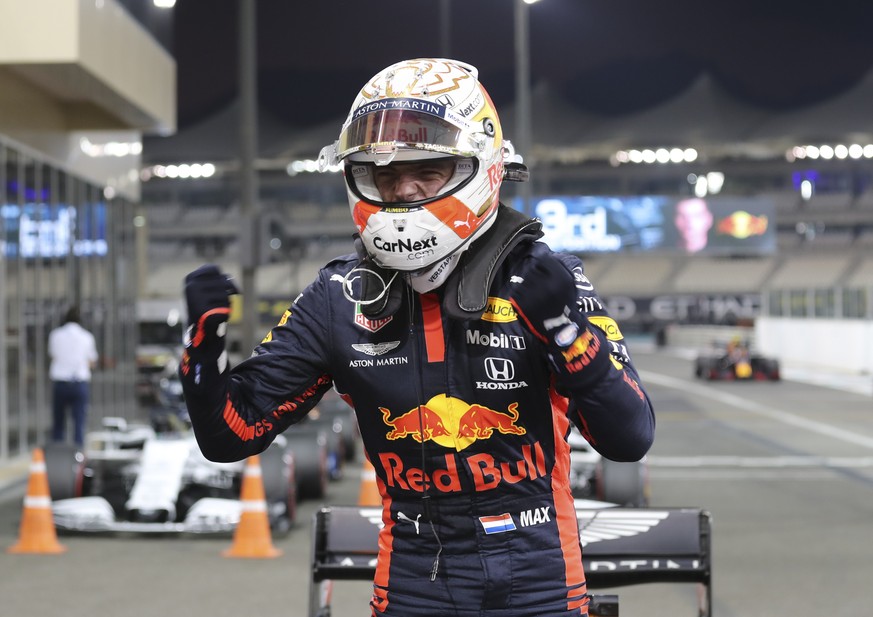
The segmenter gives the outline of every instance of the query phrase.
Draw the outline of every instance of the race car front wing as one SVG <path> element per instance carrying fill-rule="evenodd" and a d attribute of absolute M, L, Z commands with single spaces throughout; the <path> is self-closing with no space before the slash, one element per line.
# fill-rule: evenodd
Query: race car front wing
<path fill-rule="evenodd" d="M 192 505 L 182 521 L 175 521 L 173 511 L 141 512 L 145 515 L 152 514 L 149 520 L 119 520 L 110 504 L 105 498 L 98 496 L 63 499 L 53 502 L 52 507 L 53 520 L 58 530 L 69 532 L 86 532 L 93 533 L 108 532 L 151 533 L 231 533 L 240 521 L 242 503 L 238 500 L 206 497 L 199 500 Z"/>

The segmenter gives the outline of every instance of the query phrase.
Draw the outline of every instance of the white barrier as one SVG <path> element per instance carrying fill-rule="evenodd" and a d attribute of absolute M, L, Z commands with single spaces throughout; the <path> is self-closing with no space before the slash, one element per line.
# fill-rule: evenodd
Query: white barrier
<path fill-rule="evenodd" d="M 756 320 L 754 329 L 757 347 L 762 353 L 778 357 L 783 365 L 852 375 L 869 376 L 873 381 L 873 321 L 844 319 L 808 319 L 759 316 Z"/>

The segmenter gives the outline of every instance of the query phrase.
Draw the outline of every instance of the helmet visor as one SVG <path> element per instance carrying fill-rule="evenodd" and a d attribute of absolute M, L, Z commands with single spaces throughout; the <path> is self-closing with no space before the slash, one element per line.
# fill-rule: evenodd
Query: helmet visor
<path fill-rule="evenodd" d="M 337 149 L 339 161 L 357 152 L 373 155 L 374 162 L 383 164 L 392 161 L 394 156 L 387 156 L 385 160 L 380 155 L 396 154 L 398 150 L 407 149 L 431 151 L 442 155 L 475 156 L 478 150 L 469 140 L 469 133 L 444 118 L 447 109 L 439 104 L 413 99 L 384 99 L 369 103 L 359 108 L 352 114 L 353 118 L 341 133 Z"/>
<path fill-rule="evenodd" d="M 451 172 L 446 180 L 433 195 L 429 195 L 413 202 L 409 202 L 385 199 L 379 187 L 378 174 L 385 173 L 391 174 L 390 170 L 397 168 L 409 167 L 409 163 L 398 162 L 394 165 L 387 167 L 368 162 L 359 162 L 351 161 L 345 165 L 345 175 L 348 186 L 357 197 L 370 204 L 380 206 L 391 206 L 412 208 L 421 206 L 452 194 L 467 184 L 475 175 L 478 169 L 478 159 L 470 157 L 462 158 L 453 157 L 448 159 L 433 159 L 429 158 L 417 161 L 425 167 L 421 168 L 422 180 L 426 181 L 429 172 L 428 165 L 435 165 L 444 161 L 450 165 Z"/>

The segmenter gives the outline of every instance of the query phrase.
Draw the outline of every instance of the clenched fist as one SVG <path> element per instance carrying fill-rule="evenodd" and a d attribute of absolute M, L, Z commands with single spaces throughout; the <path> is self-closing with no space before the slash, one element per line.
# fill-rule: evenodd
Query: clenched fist
<path fill-rule="evenodd" d="M 191 340 L 194 347 L 198 347 L 206 336 L 216 333 L 223 323 L 228 322 L 230 311 L 230 296 L 239 292 L 236 286 L 228 275 L 222 272 L 214 265 L 204 265 L 187 275 L 185 279 L 184 290 L 187 306 Z"/>
<path fill-rule="evenodd" d="M 550 255 L 544 258 L 531 259 L 526 262 L 520 274 L 514 278 L 516 282 L 510 300 L 530 330 L 545 343 L 566 347 L 574 341 L 581 327 L 587 326 L 587 319 L 576 310 L 577 290 L 573 273 L 558 259 Z M 571 312 L 575 314 L 575 321 L 570 319 Z"/>

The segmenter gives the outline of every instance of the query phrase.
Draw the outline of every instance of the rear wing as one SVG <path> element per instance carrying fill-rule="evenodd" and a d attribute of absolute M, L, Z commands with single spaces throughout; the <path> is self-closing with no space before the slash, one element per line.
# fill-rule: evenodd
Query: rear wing
<path fill-rule="evenodd" d="M 615 587 L 648 583 L 695 583 L 700 587 L 698 617 L 711 617 L 711 559 L 710 548 L 711 518 L 708 512 L 694 508 L 652 508 L 590 507 L 590 502 L 578 502 L 576 508 L 585 569 L 589 589 Z M 331 580 L 371 580 L 375 572 L 378 532 L 382 525 L 382 508 L 347 506 L 324 506 L 314 515 L 312 531 L 312 569 L 309 617 L 326 617 L 330 614 L 329 601 Z M 589 611 L 592 616 L 618 615 L 617 597 L 610 595 L 593 595 Z"/>

